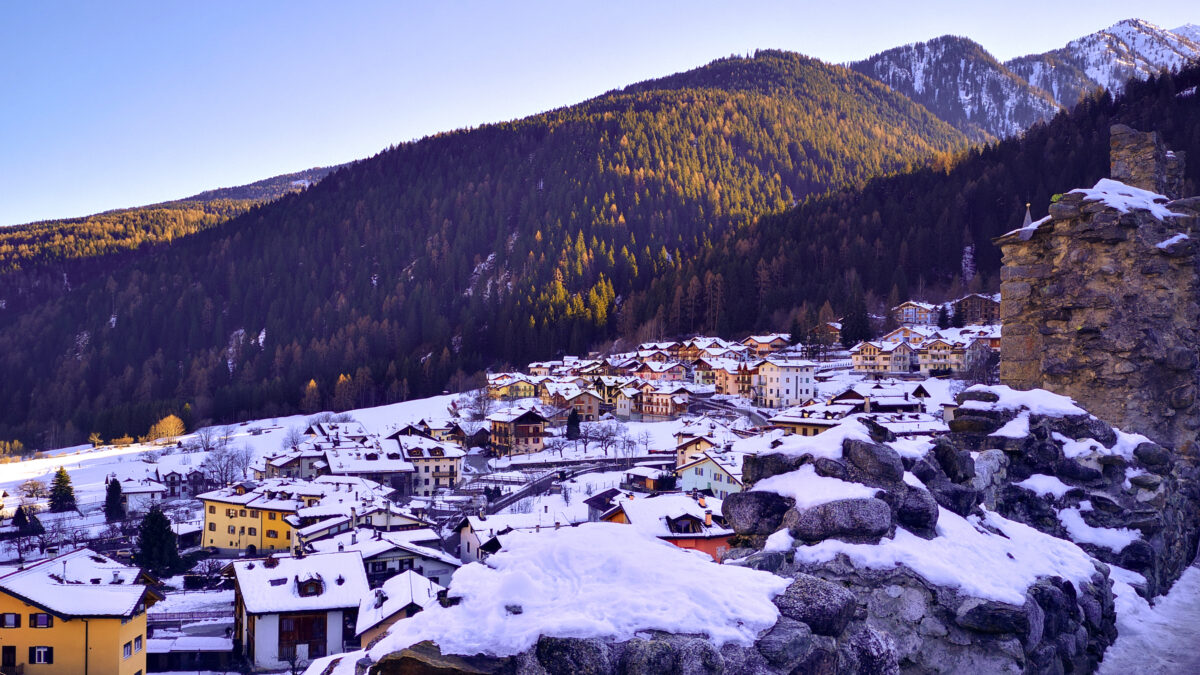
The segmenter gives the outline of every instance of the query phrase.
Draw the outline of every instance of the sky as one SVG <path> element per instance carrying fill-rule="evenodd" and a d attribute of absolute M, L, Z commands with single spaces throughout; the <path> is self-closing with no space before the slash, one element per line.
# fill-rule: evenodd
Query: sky
<path fill-rule="evenodd" d="M 634 82 L 693 68 L 721 57 L 767 48 L 790 49 L 834 63 L 850 62 L 899 45 L 948 34 L 969 36 L 1001 59 L 1058 48 L 1070 40 L 1135 16 L 1167 28 L 1200 21 L 1195 1 L 1091 2 L 919 2 L 666 2 L 611 0 L 600 2 L 269 2 L 41 2 L 31 0 L 0 3 L 0 225 L 74 216 L 185 197 L 212 188 L 239 185 L 275 175 L 367 157 L 393 144 L 452 129 L 517 118 L 576 102 Z"/>

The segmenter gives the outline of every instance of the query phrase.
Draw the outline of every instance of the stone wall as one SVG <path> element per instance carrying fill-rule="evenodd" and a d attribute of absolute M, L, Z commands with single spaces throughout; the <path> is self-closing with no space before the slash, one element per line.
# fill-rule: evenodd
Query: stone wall
<path fill-rule="evenodd" d="M 1157 132 L 1139 132 L 1125 125 L 1118 124 L 1110 128 L 1110 177 L 1125 184 L 1154 192 L 1176 200 L 1182 196 L 1185 153 L 1168 151 Z"/>
<path fill-rule="evenodd" d="M 1184 453 L 1194 453 L 1200 419 L 1198 353 L 1200 349 L 1200 239 L 1197 234 L 1165 246 L 1177 233 L 1194 233 L 1200 213 L 1200 197 L 1169 201 L 1167 208 L 1186 217 L 1157 218 L 1146 210 L 1124 212 L 1072 192 L 1050 206 L 1050 220 L 1035 228 L 1026 228 L 995 240 L 1003 252 L 1001 319 L 1001 381 L 1017 389 L 1043 388 L 1075 399 L 1094 415 L 1124 430 L 1144 434 L 1156 442 Z M 1170 192 L 1182 186 L 1182 155 L 1170 155 L 1155 134 L 1143 134 L 1117 124 L 1112 131 L 1112 168 L 1114 179 L 1157 192 Z"/>

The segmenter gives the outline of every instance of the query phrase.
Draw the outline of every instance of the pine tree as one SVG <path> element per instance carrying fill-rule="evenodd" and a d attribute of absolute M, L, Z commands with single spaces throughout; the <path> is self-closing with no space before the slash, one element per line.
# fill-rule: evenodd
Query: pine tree
<path fill-rule="evenodd" d="M 855 284 L 848 304 L 847 311 L 843 319 L 841 331 L 841 338 L 842 344 L 848 347 L 871 339 L 873 335 L 865 300 L 860 286 Z"/>
<path fill-rule="evenodd" d="M 60 467 L 56 474 L 52 485 L 49 499 L 51 512 L 65 512 L 76 508 L 76 502 L 73 488 L 70 477 L 65 468 Z"/>
<path fill-rule="evenodd" d="M 123 496 L 121 482 L 114 477 L 107 485 L 104 509 L 107 522 L 116 522 L 124 519 L 126 515 L 122 498 Z"/>
<path fill-rule="evenodd" d="M 580 425 L 580 417 L 577 411 L 573 408 L 567 419 L 566 438 L 569 440 L 575 440 L 579 438 L 581 434 Z"/>
<path fill-rule="evenodd" d="M 153 505 L 140 524 L 138 535 L 138 549 L 136 557 L 137 564 L 156 575 L 169 574 L 179 565 L 179 558 L 176 537 L 171 527 L 170 521 L 157 505 Z"/>
<path fill-rule="evenodd" d="M 30 527 L 30 522 L 25 510 L 24 506 L 18 506 L 15 512 L 12 520 L 12 524 L 18 533 L 26 533 Z"/>
<path fill-rule="evenodd" d="M 945 329 L 950 327 L 950 319 L 947 306 L 944 304 L 939 307 L 937 318 L 937 327 L 940 329 Z"/>
<path fill-rule="evenodd" d="M 950 319 L 950 326 L 956 328 L 963 328 L 965 325 L 965 313 L 961 311 L 955 311 Z"/>

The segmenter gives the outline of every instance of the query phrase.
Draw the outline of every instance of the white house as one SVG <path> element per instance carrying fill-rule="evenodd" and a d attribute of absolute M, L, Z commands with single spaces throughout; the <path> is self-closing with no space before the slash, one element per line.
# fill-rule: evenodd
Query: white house
<path fill-rule="evenodd" d="M 365 647 L 397 621 L 411 616 L 438 602 L 439 594 L 446 588 L 413 571 L 409 570 L 388 580 L 369 595 L 363 597 L 360 603 L 356 624 L 356 634 Z"/>
<path fill-rule="evenodd" d="M 235 647 L 248 658 L 257 670 L 279 670 L 320 657 L 357 648 L 355 632 L 359 603 L 370 591 L 361 556 L 356 550 L 338 553 L 318 554 L 298 558 L 285 555 L 273 556 L 263 560 L 240 560 L 233 563 L 235 582 Z"/>
<path fill-rule="evenodd" d="M 148 479 L 135 480 L 128 478 L 121 481 L 122 499 L 127 513 L 139 513 L 148 511 L 153 504 L 162 501 L 167 492 L 167 487 L 159 482 Z"/>

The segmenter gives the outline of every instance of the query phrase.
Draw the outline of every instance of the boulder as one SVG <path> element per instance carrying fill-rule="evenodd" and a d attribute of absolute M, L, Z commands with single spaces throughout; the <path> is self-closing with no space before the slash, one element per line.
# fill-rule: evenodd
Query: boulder
<path fill-rule="evenodd" d="M 809 626 L 797 620 L 782 616 L 773 627 L 757 641 L 756 645 L 759 652 L 769 663 L 785 672 L 789 672 L 805 661 L 814 648 L 813 636 Z M 659 672 L 669 672 L 663 669 Z"/>
<path fill-rule="evenodd" d="M 648 640 L 635 638 L 626 642 L 620 661 L 621 672 L 627 675 L 656 675 L 675 671 L 678 663 L 678 655 L 673 645 L 664 640 Z"/>
<path fill-rule="evenodd" d="M 977 401 L 987 403 L 995 403 L 999 401 L 999 396 L 994 392 L 983 389 L 969 389 L 959 393 L 956 397 L 956 401 L 960 406 L 968 401 Z"/>
<path fill-rule="evenodd" d="M 747 455 L 743 462 L 743 479 L 746 485 L 752 485 L 759 481 L 772 476 L 791 472 L 796 470 L 809 461 L 812 457 L 808 455 L 791 456 L 778 453 L 768 453 L 770 454 Z"/>
<path fill-rule="evenodd" d="M 735 532 L 745 535 L 768 535 L 778 530 L 785 514 L 790 506 L 791 500 L 771 492 L 749 491 L 732 493 L 722 501 L 722 514 L 726 522 Z"/>
<path fill-rule="evenodd" d="M 884 501 L 874 498 L 856 498 L 839 500 L 799 510 L 789 510 L 784 517 L 784 523 L 792 536 L 810 543 L 832 538 L 859 543 L 878 543 L 879 539 L 890 530 L 892 525 L 891 510 Z"/>
<path fill-rule="evenodd" d="M 936 535 L 935 529 L 939 515 L 938 503 L 929 491 L 921 488 L 910 486 L 905 493 L 896 510 L 896 522 L 910 531 L 926 538 L 931 538 Z"/>
<path fill-rule="evenodd" d="M 839 636 L 853 617 L 857 603 L 855 595 L 841 585 L 800 572 L 785 591 L 773 600 L 783 616 L 803 622 L 808 625 L 815 634 L 835 637 Z"/>
<path fill-rule="evenodd" d="M 975 464 L 969 452 L 957 450 L 948 439 L 940 438 L 934 444 L 932 453 L 934 458 L 940 466 L 947 477 L 955 483 L 963 483 L 971 480 L 975 475 Z"/>
<path fill-rule="evenodd" d="M 1134 456 L 1139 463 L 1155 474 L 1162 475 L 1169 473 L 1172 461 L 1170 452 L 1158 444 L 1148 442 L 1139 444 L 1134 450 Z"/>
<path fill-rule="evenodd" d="M 599 639 L 576 639 L 541 636 L 535 647 L 537 660 L 549 675 L 604 675 L 612 670 L 608 645 Z"/>
<path fill-rule="evenodd" d="M 817 475 L 825 477 L 831 477 L 843 480 L 849 480 L 849 472 L 845 465 L 836 460 L 822 457 L 815 460 L 814 465 L 814 469 Z"/>
<path fill-rule="evenodd" d="M 1025 607 L 977 598 L 968 598 L 958 608 L 955 619 L 957 624 L 966 629 L 987 633 L 1012 633 L 1023 636 L 1027 635 L 1030 629 L 1030 617 Z"/>
<path fill-rule="evenodd" d="M 930 492 L 939 505 L 963 517 L 967 516 L 975 507 L 979 503 L 980 493 L 976 490 L 970 487 L 953 483 L 945 479 L 938 479 L 927 485 Z"/>
<path fill-rule="evenodd" d="M 838 653 L 838 673 L 854 673 L 858 675 L 897 675 L 900 671 L 896 646 L 887 634 L 863 624 L 847 639 L 843 641 Z"/>
<path fill-rule="evenodd" d="M 882 484 L 892 484 L 902 481 L 904 472 L 903 464 L 898 453 L 889 446 L 850 439 L 843 442 L 843 454 L 846 460 L 867 477 Z"/>

